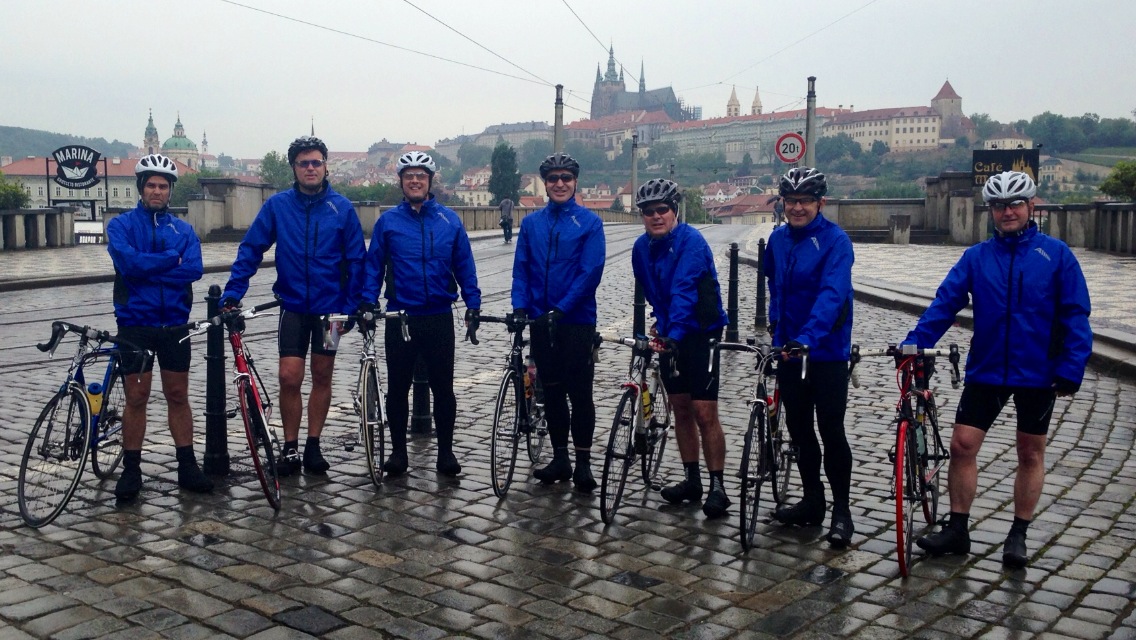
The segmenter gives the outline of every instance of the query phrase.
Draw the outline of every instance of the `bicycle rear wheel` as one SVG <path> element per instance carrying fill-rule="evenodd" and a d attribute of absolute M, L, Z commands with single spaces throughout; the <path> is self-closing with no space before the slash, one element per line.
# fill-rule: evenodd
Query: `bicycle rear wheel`
<path fill-rule="evenodd" d="M 517 385 L 521 383 L 515 371 L 508 369 L 502 376 L 496 401 L 491 438 L 491 477 L 494 494 L 499 498 L 504 498 L 507 494 L 514 473 L 519 443 L 519 435 L 520 407 L 517 402 L 518 392 Z"/>
<path fill-rule="evenodd" d="M 361 388 L 361 398 L 360 417 L 363 442 L 369 473 L 375 487 L 381 487 L 383 475 L 382 467 L 385 456 L 385 436 L 386 426 L 383 402 L 377 371 L 373 361 L 364 366 Z"/>
<path fill-rule="evenodd" d="M 125 408 L 124 375 L 116 368 L 104 392 L 101 411 L 98 417 L 95 439 L 91 444 L 93 451 L 91 458 L 92 469 L 98 478 L 107 479 L 112 476 L 122 459 L 124 452 L 122 445 L 123 436 L 122 429 L 122 418 Z"/>
<path fill-rule="evenodd" d="M 740 514 L 739 525 L 742 548 L 748 551 L 753 545 L 760 504 L 762 486 L 766 479 L 771 479 L 775 485 L 775 475 L 770 454 L 772 444 L 766 434 L 766 409 L 764 404 L 755 404 L 752 409 L 748 428 L 745 437 L 740 473 L 741 480 L 740 493 Z"/>
<path fill-rule="evenodd" d="M 933 526 L 937 522 L 941 495 L 939 480 L 943 465 L 949 457 L 943 450 L 942 442 L 938 435 L 938 428 L 936 420 L 929 411 L 926 420 L 921 430 L 925 441 L 925 455 L 922 460 L 920 472 L 922 480 L 921 485 L 923 493 L 923 512 L 926 523 Z"/>
<path fill-rule="evenodd" d="M 633 389 L 626 389 L 620 400 L 612 425 L 606 450 L 601 482 L 600 504 L 602 521 L 607 525 L 612 522 L 621 501 L 629 471 L 634 462 L 635 456 L 632 437 L 638 404 L 638 395 Z"/>
<path fill-rule="evenodd" d="M 905 419 L 900 421 L 898 425 L 894 471 L 895 475 L 896 509 L 897 554 L 900 572 L 903 577 L 908 577 L 912 559 L 914 514 L 917 507 L 916 503 L 921 501 L 919 485 L 918 455 L 914 432 L 909 421 Z"/>
<path fill-rule="evenodd" d="M 89 409 L 85 395 L 77 388 L 62 389 L 44 406 L 31 431 L 21 460 L 18 478 L 18 502 L 21 515 L 25 523 L 34 528 L 45 526 L 57 517 L 69 501 L 81 477 L 88 453 L 90 432 Z"/>
<path fill-rule="evenodd" d="M 649 448 L 645 451 L 641 461 L 641 468 L 645 485 L 654 491 L 662 488 L 659 479 L 659 471 L 664 457 L 671 424 L 671 415 L 669 403 L 665 390 L 660 380 L 652 395 L 652 418 L 647 428 L 647 435 Z"/>
<path fill-rule="evenodd" d="M 270 435 L 262 408 L 254 393 L 252 385 L 246 380 L 238 381 L 238 395 L 240 399 L 240 407 L 253 464 L 265 497 L 274 510 L 278 511 L 281 505 L 280 490 L 275 453 L 274 444 Z"/>
<path fill-rule="evenodd" d="M 787 428 L 783 418 L 783 408 L 778 394 L 775 391 L 772 395 L 772 400 L 767 406 L 768 418 L 766 422 L 766 431 L 770 446 L 769 454 L 770 476 L 771 486 L 774 503 L 779 506 L 786 502 L 788 498 L 790 480 L 796 461 L 796 452 L 792 443 L 788 436 Z"/>

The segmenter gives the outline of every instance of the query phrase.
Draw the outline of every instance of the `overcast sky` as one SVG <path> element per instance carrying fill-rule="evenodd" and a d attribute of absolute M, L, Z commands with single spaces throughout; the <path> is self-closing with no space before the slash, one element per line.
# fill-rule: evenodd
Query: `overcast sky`
<path fill-rule="evenodd" d="M 307 0 L 195 0 L 191 2 L 4 0 L 0 13 L 0 124 L 140 143 L 150 107 L 162 140 L 170 136 L 179 111 L 189 137 L 198 143 L 206 131 L 211 153 L 258 158 L 314 128 L 334 151 L 362 151 L 379 139 L 427 144 L 499 123 L 553 120 L 554 83 L 566 86 L 566 122 L 586 118 L 597 65 L 606 66 L 608 43 L 613 44 L 629 88 L 636 88 L 642 60 L 648 89 L 671 85 L 688 104 L 702 106 L 704 118 L 722 116 L 733 85 L 746 114 L 758 85 L 766 112 L 803 107 L 808 75 L 817 76 L 818 106 L 864 109 L 927 105 L 947 78 L 963 99 L 964 112 L 1011 122 L 1047 111 L 1069 116 L 1131 117 L 1136 105 L 1136 48 L 1132 44 L 1136 7 L 1134 0 L 724 0 L 717 2 L 662 0 Z"/>

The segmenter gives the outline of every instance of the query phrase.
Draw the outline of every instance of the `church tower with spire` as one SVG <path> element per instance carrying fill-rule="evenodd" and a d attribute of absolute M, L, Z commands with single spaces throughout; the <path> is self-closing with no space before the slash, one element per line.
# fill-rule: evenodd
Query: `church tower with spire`
<path fill-rule="evenodd" d="M 148 123 L 145 129 L 144 136 L 144 140 L 141 149 L 143 155 L 147 155 L 159 152 L 161 144 L 157 128 L 154 123 L 151 109 L 149 115 Z"/>
<path fill-rule="evenodd" d="M 753 102 L 751 106 L 751 115 L 758 115 L 762 114 L 763 110 L 762 104 L 759 95 L 759 88 L 755 87 L 755 96 Z"/>
<path fill-rule="evenodd" d="M 730 97 L 727 103 L 727 117 L 736 117 L 740 115 L 740 102 L 736 94 L 736 88 L 732 88 Z"/>
<path fill-rule="evenodd" d="M 609 46 L 609 58 L 606 72 L 601 78 L 597 65 L 597 77 L 593 92 L 590 116 L 593 120 L 616 112 L 616 95 L 625 92 L 626 88 L 624 83 L 622 69 L 617 72 L 613 46 Z"/>

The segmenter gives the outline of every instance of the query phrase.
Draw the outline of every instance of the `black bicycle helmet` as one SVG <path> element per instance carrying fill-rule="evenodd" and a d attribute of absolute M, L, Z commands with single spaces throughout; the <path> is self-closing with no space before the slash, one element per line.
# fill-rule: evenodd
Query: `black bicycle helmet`
<path fill-rule="evenodd" d="M 779 192 L 782 197 L 790 195 L 806 195 L 821 198 L 827 193 L 827 181 L 825 175 L 814 168 L 805 167 L 791 169 L 779 179 Z"/>
<path fill-rule="evenodd" d="M 676 209 L 682 198 L 678 185 L 673 181 L 666 179 L 651 179 L 638 188 L 636 196 L 636 206 L 642 208 L 649 203 L 658 202 L 666 202 L 672 209 Z"/>
<path fill-rule="evenodd" d="M 287 154 L 289 165 L 294 164 L 297 156 L 304 151 L 313 150 L 319 150 L 325 161 L 328 156 L 328 149 L 324 142 L 318 138 L 313 136 L 301 136 L 293 141 L 289 146 Z"/>
<path fill-rule="evenodd" d="M 547 157 L 540 165 L 539 170 L 542 179 L 546 178 L 549 173 L 555 170 L 562 169 L 570 171 L 574 176 L 578 178 L 580 168 L 578 163 L 569 155 L 563 152 L 559 152 Z"/>
<path fill-rule="evenodd" d="M 137 188 L 140 194 L 148 178 L 155 175 L 165 177 L 169 182 L 171 187 L 176 183 L 179 173 L 175 163 L 169 158 L 159 154 L 151 154 L 143 157 L 137 162 L 135 169 Z"/>

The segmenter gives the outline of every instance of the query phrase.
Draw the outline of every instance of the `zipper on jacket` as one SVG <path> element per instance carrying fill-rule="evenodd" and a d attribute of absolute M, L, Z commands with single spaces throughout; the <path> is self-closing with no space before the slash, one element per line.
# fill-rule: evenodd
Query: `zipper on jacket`
<path fill-rule="evenodd" d="M 544 282 L 544 308 L 546 313 L 550 310 L 549 297 L 550 281 L 549 283 L 551 264 L 555 247 L 558 240 L 559 234 L 555 232 L 555 227 L 559 220 L 558 212 L 554 217 L 550 215 L 552 219 L 552 224 L 549 230 L 549 245 L 546 257 L 546 270 Z"/>
<path fill-rule="evenodd" d="M 310 312 L 311 306 L 311 299 L 310 294 L 311 290 L 310 277 L 311 247 L 311 227 L 312 223 L 311 216 L 312 210 L 311 203 L 309 200 L 306 207 L 305 254 L 305 312 Z M 318 233 L 318 225 L 317 227 L 317 235 Z"/>
<path fill-rule="evenodd" d="M 423 281 L 423 305 L 425 305 L 428 299 L 428 286 L 427 263 L 427 250 L 425 217 L 422 212 L 418 212 L 419 214 L 420 234 L 422 246 L 421 256 L 421 266 Z"/>
<path fill-rule="evenodd" d="M 1010 334 L 1012 325 L 1013 289 L 1013 275 L 1014 265 L 1017 249 L 1017 245 L 1015 242 L 1011 247 L 1009 269 L 1007 280 L 1006 319 L 1006 323 L 1004 341 L 1004 370 L 1003 385 L 1007 385 L 1009 380 L 1010 358 L 1010 342 L 1011 338 Z"/>

